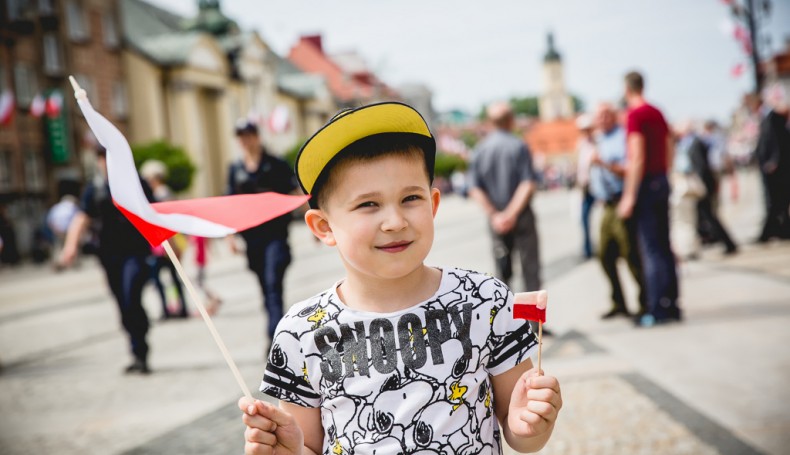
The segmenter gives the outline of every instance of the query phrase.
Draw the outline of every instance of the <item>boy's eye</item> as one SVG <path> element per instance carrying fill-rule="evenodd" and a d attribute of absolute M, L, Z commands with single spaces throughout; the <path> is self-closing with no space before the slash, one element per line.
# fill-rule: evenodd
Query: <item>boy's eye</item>
<path fill-rule="evenodd" d="M 413 195 L 410 195 L 404 198 L 403 201 L 404 202 L 409 202 L 419 200 L 420 200 L 423 198 L 419 195 L 415 195 L 417 194 Z"/>
<path fill-rule="evenodd" d="M 375 207 L 377 206 L 375 202 L 369 201 L 367 201 L 360 204 L 356 207 L 357 209 L 362 208 Z"/>

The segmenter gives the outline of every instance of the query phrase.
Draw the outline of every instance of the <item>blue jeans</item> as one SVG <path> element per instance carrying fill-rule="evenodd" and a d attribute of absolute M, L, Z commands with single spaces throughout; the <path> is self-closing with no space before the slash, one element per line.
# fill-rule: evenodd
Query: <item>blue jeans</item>
<path fill-rule="evenodd" d="M 658 320 L 673 319 L 680 319 L 680 311 L 677 305 L 679 294 L 674 254 L 671 249 L 669 227 L 669 184 L 666 175 L 646 175 L 641 184 L 634 212 L 636 220 L 637 237 L 641 255 L 644 280 L 647 296 L 648 312 Z"/>
<path fill-rule="evenodd" d="M 581 214 L 584 242 L 584 251 L 583 251 L 585 258 L 589 258 L 593 256 L 593 250 L 590 232 L 590 216 L 595 200 L 589 191 L 585 188 L 583 191 L 583 197 Z"/>
<path fill-rule="evenodd" d="M 282 319 L 284 311 L 283 296 L 283 282 L 286 269 L 291 261 L 290 249 L 286 238 L 278 239 L 247 239 L 247 249 L 248 267 L 256 274 L 263 293 L 263 304 L 269 318 L 268 329 L 268 335 L 272 341 L 278 323 Z"/>
<path fill-rule="evenodd" d="M 143 288 L 150 276 L 145 257 L 132 255 L 100 255 L 100 260 L 106 275 L 108 283 L 118 305 L 121 317 L 121 322 L 129 337 L 133 355 L 140 360 L 146 361 L 149 348 L 146 340 L 146 336 L 149 326 L 149 322 L 142 304 L 142 294 Z"/>

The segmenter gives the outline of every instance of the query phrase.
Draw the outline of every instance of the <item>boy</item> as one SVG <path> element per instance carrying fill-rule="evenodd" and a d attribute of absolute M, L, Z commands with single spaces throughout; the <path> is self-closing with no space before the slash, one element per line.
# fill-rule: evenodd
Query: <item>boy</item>
<path fill-rule="evenodd" d="M 558 383 L 555 377 L 538 375 L 529 358 L 538 344 L 527 322 L 512 318 L 513 295 L 501 281 L 484 275 L 447 267 L 439 269 L 422 264 L 433 242 L 433 220 L 441 198 L 438 190 L 431 188 L 436 143 L 422 118 L 414 109 L 399 103 L 382 103 L 341 112 L 304 144 L 297 158 L 296 173 L 303 190 L 312 196 L 305 220 L 312 232 L 325 244 L 337 248 L 348 276 L 325 292 L 293 306 L 279 324 L 261 387 L 262 392 L 280 399 L 280 409 L 259 400 L 239 399 L 245 425 L 246 454 L 292 454 L 501 453 L 500 428 L 510 446 L 521 452 L 540 450 L 549 438 L 562 402 Z"/>

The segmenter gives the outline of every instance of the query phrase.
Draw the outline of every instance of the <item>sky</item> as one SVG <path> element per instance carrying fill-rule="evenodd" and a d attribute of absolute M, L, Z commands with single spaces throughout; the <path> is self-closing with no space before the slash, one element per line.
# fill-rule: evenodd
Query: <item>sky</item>
<path fill-rule="evenodd" d="M 736 41 L 722 31 L 724 22 L 731 17 L 723 0 L 489 0 L 485 3 L 468 0 L 221 0 L 222 11 L 245 29 L 254 29 L 278 53 L 285 56 L 301 34 L 321 33 L 327 53 L 357 50 L 382 79 L 392 86 L 419 81 L 429 86 L 434 94 L 434 106 L 440 111 L 458 108 L 477 113 L 483 104 L 499 99 L 539 94 L 542 82 L 541 68 L 548 32 L 554 32 L 556 47 L 562 56 L 567 90 L 581 97 L 589 109 L 600 101 L 615 101 L 621 96 L 622 76 L 633 68 L 645 74 L 647 99 L 663 109 L 671 121 L 711 118 L 726 120 L 745 92 L 753 86 L 749 71 L 736 79 L 730 72 L 737 63 L 749 61 Z M 773 0 L 773 12 L 766 26 L 774 50 L 782 49 L 790 36 L 790 0 Z M 196 14 L 198 0 L 146 0 L 187 17 Z"/>

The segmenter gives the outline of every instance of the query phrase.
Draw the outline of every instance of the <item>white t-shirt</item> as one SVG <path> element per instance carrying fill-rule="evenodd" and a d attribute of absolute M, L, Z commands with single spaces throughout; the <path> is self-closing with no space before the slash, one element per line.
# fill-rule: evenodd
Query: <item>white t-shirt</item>
<path fill-rule="evenodd" d="M 412 307 L 393 313 L 362 312 L 346 307 L 336 293 L 337 286 L 293 306 L 279 323 L 260 390 L 276 398 L 307 407 L 320 407 L 324 433 L 323 454 L 395 454 L 400 453 L 501 454 L 500 431 L 494 412 L 491 376 L 502 374 L 528 358 L 537 346 L 537 340 L 527 321 L 513 318 L 513 295 L 502 281 L 476 272 L 445 268 L 438 291 L 431 298 Z"/>

